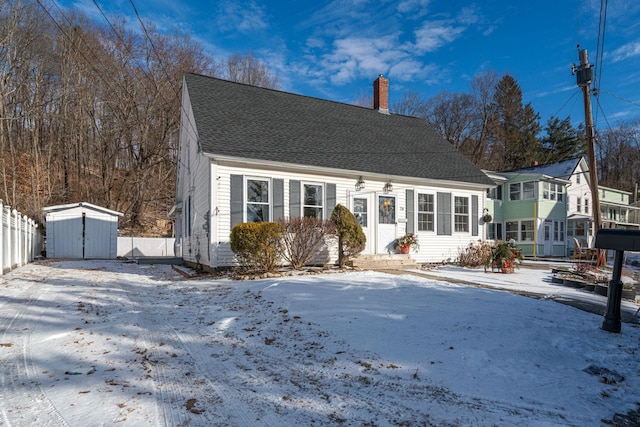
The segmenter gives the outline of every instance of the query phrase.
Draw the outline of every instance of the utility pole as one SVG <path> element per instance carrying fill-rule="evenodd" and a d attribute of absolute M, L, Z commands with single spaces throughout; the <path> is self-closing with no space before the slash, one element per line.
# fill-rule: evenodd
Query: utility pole
<path fill-rule="evenodd" d="M 577 74 L 577 85 L 582 89 L 584 101 L 585 123 L 585 127 L 591 195 L 592 199 L 593 223 L 593 231 L 595 235 L 602 225 L 599 197 L 598 178 L 595 155 L 595 133 L 593 124 L 592 111 L 590 96 L 590 86 L 592 79 L 592 71 L 591 66 L 588 62 L 588 56 L 586 48 L 581 50 L 578 45 L 580 65 L 572 67 L 572 74 Z"/>

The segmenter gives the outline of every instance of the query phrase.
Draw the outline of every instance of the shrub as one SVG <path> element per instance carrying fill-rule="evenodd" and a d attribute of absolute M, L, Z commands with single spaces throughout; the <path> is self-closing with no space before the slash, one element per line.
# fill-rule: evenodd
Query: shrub
<path fill-rule="evenodd" d="M 349 259 L 357 255 L 364 250 L 366 242 L 366 237 L 362 229 L 360 224 L 354 215 L 344 206 L 338 203 L 331 214 L 331 221 L 335 226 L 338 239 L 338 262 L 341 269 Z"/>
<path fill-rule="evenodd" d="M 230 243 L 231 249 L 242 266 L 261 271 L 269 272 L 275 270 L 282 258 L 284 250 L 283 240 L 284 230 L 283 226 L 279 224 L 271 222 L 261 222 L 259 223 L 241 223 L 234 226 L 230 235 Z"/>
<path fill-rule="evenodd" d="M 299 269 L 308 264 L 324 242 L 325 237 L 330 234 L 335 234 L 335 228 L 332 222 L 319 218 L 311 217 L 295 217 L 291 218 L 283 218 L 278 220 L 278 224 L 282 226 L 285 231 L 283 238 L 285 249 L 283 256 L 285 260 L 289 262 L 294 269 Z"/>
<path fill-rule="evenodd" d="M 488 268 L 501 270 L 503 272 L 508 273 L 512 273 L 517 266 L 521 263 L 524 258 L 519 248 L 510 242 L 499 242 L 491 249 L 491 253 L 485 265 L 485 270 Z"/>
<path fill-rule="evenodd" d="M 491 255 L 492 248 L 490 244 L 484 241 L 471 242 L 465 249 L 461 249 L 459 253 L 459 264 L 463 267 L 478 267 L 487 265 L 489 258 Z"/>

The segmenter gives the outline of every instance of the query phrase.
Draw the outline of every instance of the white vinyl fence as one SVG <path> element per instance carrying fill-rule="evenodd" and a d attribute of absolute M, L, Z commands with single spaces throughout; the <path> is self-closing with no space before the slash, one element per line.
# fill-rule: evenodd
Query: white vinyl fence
<path fill-rule="evenodd" d="M 131 237 L 117 237 L 117 257 L 174 257 L 175 253 L 174 246 L 175 242 L 175 238 L 153 238 Z"/>
<path fill-rule="evenodd" d="M 0 275 L 33 261 L 35 257 L 40 255 L 42 248 L 42 238 L 36 222 L 14 209 L 12 211 L 10 206 L 4 206 L 2 200 L 0 200 L 0 209 L 2 213 L 0 232 Z"/>

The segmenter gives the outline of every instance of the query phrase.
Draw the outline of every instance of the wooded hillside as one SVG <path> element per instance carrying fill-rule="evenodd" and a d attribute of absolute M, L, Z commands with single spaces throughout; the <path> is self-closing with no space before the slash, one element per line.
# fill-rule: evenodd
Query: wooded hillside
<path fill-rule="evenodd" d="M 150 23 L 103 15 L 99 23 L 79 13 L 37 0 L 0 0 L 0 200 L 43 224 L 43 207 L 85 201 L 124 213 L 120 225 L 121 231 L 158 236 L 167 233 L 167 213 L 174 204 L 182 76 L 186 72 L 200 73 L 261 86 L 277 88 L 279 83 L 265 64 L 251 54 L 235 55 L 218 62 L 187 34 L 162 34 Z M 415 94 L 409 94 L 392 108 L 396 113 L 422 116 L 479 167 L 497 170 L 528 166 L 534 159 L 543 163 L 580 155 L 585 147 L 581 128 L 573 129 L 568 119 L 550 118 L 545 127 L 539 125 L 540 118 L 529 103 L 525 104 L 516 78 L 485 73 L 472 80 L 469 93 L 442 93 L 425 102 Z M 601 184 L 629 191 L 640 178 L 640 154 L 637 120 L 622 126 L 598 132 L 598 160 Z"/>

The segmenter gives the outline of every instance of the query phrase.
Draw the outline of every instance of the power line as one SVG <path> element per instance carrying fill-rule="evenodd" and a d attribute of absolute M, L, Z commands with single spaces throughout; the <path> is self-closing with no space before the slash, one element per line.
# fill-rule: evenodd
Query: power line
<path fill-rule="evenodd" d="M 608 0 L 600 0 L 600 9 L 598 30 L 596 54 L 596 67 L 595 77 L 597 81 L 594 88 L 594 95 L 596 99 L 598 98 L 600 89 L 604 63 L 603 59 L 605 35 L 606 31 L 606 22 L 607 16 Z M 597 122 L 598 116 L 598 110 L 596 110 L 596 117 L 595 121 Z"/>
<path fill-rule="evenodd" d="M 630 104 L 636 106 L 640 107 L 640 103 L 629 100 L 617 95 L 611 93 L 605 90 L 601 90 L 601 92 L 605 92 L 604 93 L 617 99 Z"/>

